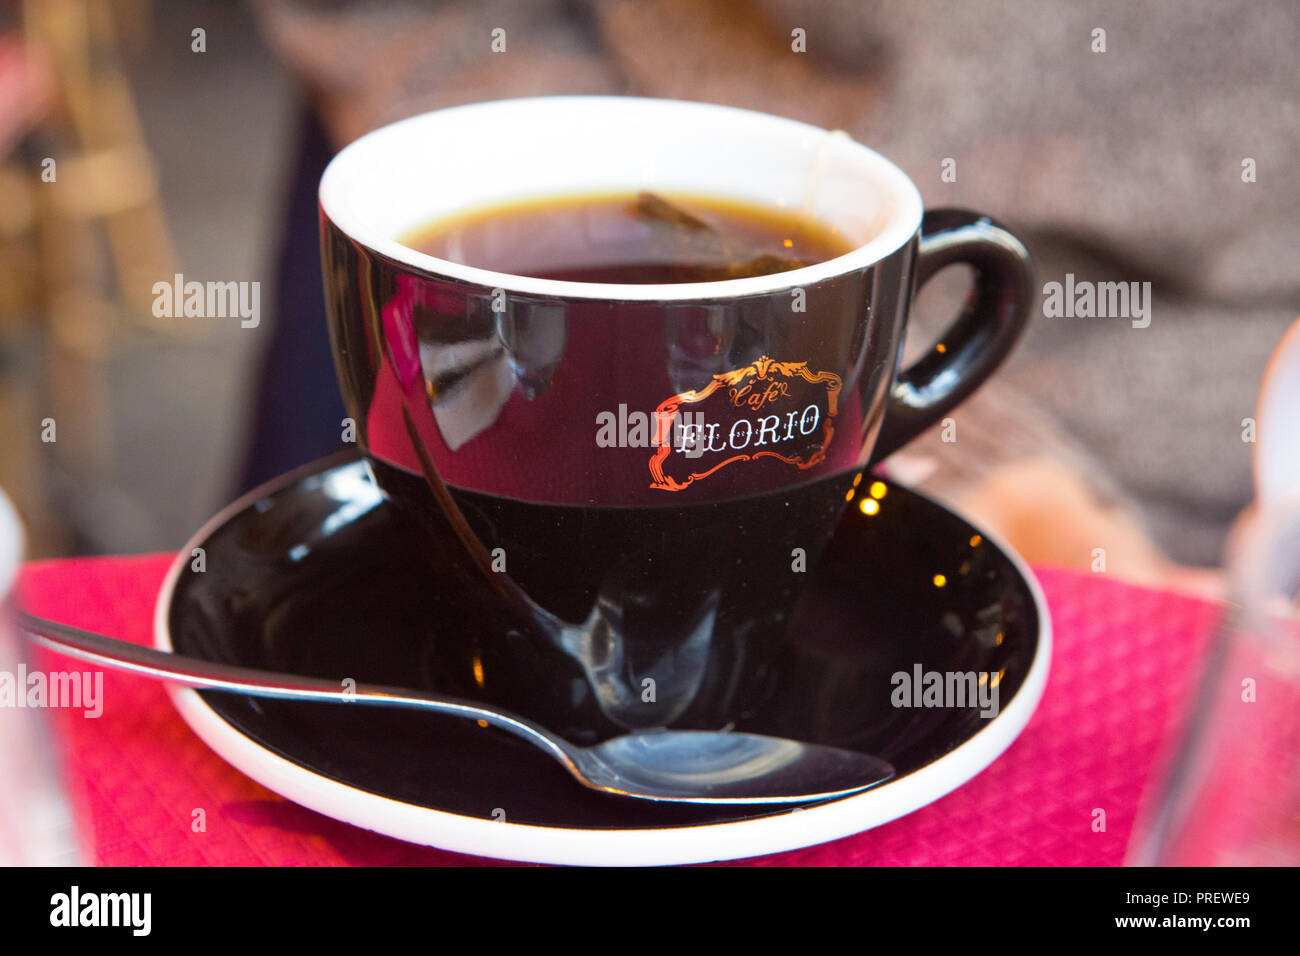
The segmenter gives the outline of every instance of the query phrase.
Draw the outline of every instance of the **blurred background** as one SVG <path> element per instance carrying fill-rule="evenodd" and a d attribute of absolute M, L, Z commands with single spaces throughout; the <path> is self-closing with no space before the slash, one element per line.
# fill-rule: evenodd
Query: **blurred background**
<path fill-rule="evenodd" d="M 314 190 L 329 155 L 364 131 L 414 113 L 463 102 L 548 93 L 609 93 L 707 100 L 773 112 L 849 133 L 897 162 L 917 183 L 928 207 L 963 205 L 994 215 L 1024 238 L 1038 261 L 1041 280 L 1152 282 L 1150 325 L 1140 329 L 1126 318 L 1035 318 L 1033 330 L 997 380 L 958 413 L 958 442 L 925 435 L 889 464 L 898 474 L 999 528 L 1033 561 L 1088 566 L 1094 546 L 1108 547 L 1112 570 L 1138 579 L 1189 580 L 1181 572 L 1218 563 L 1227 526 L 1251 497 L 1249 420 L 1269 352 L 1300 311 L 1300 193 L 1294 158 L 1300 154 L 1300 12 L 1291 0 L 1267 0 L 1244 7 L 1203 0 L 1152 3 L 852 2 L 845 0 L 560 0 L 467 2 L 0 0 L 0 480 L 28 524 L 30 557 L 174 549 L 235 494 L 336 447 L 341 417 L 321 300 Z M 155 316 L 153 285 L 180 274 L 187 280 L 260 283 L 260 320 Z M 960 272 L 926 287 L 909 348 L 927 346 L 966 291 Z"/>
<path fill-rule="evenodd" d="M 250 8 L 236 3 L 38 2 L 0 4 L 0 355 L 0 483 L 14 499 L 29 531 L 29 556 L 175 549 L 235 488 L 268 321 L 259 329 L 242 329 L 237 321 L 154 318 L 152 286 L 179 272 L 194 280 L 260 280 L 270 292 L 292 154 L 296 96 L 292 81 L 260 40 Z M 202 22 L 210 43 L 207 54 L 191 52 L 191 31 Z M 47 417 L 55 420 L 55 442 L 41 441 Z M 53 183 L 41 179 L 47 157 L 55 160 Z"/>

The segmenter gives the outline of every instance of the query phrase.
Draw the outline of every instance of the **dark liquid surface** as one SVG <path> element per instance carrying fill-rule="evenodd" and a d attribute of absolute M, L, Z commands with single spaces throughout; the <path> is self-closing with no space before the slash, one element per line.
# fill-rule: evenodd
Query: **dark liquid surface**
<path fill-rule="evenodd" d="M 402 239 L 403 243 L 423 253 L 465 265 L 534 278 L 630 284 L 647 284 L 715 281 L 779 273 L 837 258 L 858 245 L 837 229 L 788 209 L 735 200 L 670 193 L 643 192 L 612 195 L 555 197 L 492 207 L 433 222 Z"/>

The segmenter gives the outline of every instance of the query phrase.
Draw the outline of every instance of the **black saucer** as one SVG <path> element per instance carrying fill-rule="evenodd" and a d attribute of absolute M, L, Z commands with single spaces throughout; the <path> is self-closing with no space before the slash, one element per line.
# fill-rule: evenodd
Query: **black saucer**
<path fill-rule="evenodd" d="M 1048 626 L 1038 589 L 1019 561 L 952 512 L 896 484 L 884 483 L 867 510 L 850 506 L 792 618 L 791 641 L 774 701 L 738 729 L 862 749 L 892 762 L 899 776 L 881 788 L 838 802 L 874 800 L 852 819 L 778 836 L 708 852 L 698 858 L 747 855 L 831 838 L 910 812 L 970 778 L 1006 748 L 1027 722 L 1046 681 Z M 427 648 L 440 638 L 438 600 L 449 600 L 374 485 L 364 462 L 333 459 L 256 492 L 219 514 L 179 555 L 160 597 L 158 644 L 186 654 L 258 668 L 411 687 L 428 687 Z M 534 859 L 558 859 L 555 853 L 502 850 L 502 840 L 448 839 L 444 825 L 456 819 L 574 830 L 691 828 L 791 815 L 791 807 L 701 806 L 627 800 L 583 790 L 546 756 L 505 734 L 464 721 L 395 710 L 252 699 L 211 692 L 181 691 L 176 698 L 186 719 L 223 757 L 272 788 L 316 809 L 397 836 L 470 852 Z M 891 705 L 891 674 L 921 670 L 1000 672 L 998 716 L 981 718 L 978 707 L 898 708 Z M 378 802 L 355 816 L 346 811 L 349 795 L 364 804 L 369 794 L 408 806 Z M 427 810 L 439 824 L 413 830 L 411 812 Z M 206 571 L 191 571 L 191 550 L 205 548 Z M 289 762 L 266 770 L 268 752 Z M 283 784 L 302 767 L 303 786 Z"/>

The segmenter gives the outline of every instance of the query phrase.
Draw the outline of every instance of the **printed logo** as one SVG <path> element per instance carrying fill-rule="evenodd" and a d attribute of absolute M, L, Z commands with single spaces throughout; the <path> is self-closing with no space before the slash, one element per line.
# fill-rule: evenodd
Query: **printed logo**
<path fill-rule="evenodd" d="M 649 461 L 653 489 L 677 492 L 733 463 L 772 458 L 807 470 L 824 460 L 833 432 L 841 380 L 835 373 L 811 371 L 805 362 L 779 362 L 765 356 L 746 367 L 718 375 L 703 389 L 681 393 L 660 403 L 654 415 L 656 452 Z M 689 413 L 683 413 L 682 405 L 691 406 Z M 669 434 L 674 427 L 680 431 L 676 436 Z"/>

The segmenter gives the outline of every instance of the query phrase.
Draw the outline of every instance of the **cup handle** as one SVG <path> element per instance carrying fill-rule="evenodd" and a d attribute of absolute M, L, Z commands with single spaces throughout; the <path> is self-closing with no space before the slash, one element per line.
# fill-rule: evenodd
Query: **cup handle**
<path fill-rule="evenodd" d="M 889 396 L 883 425 L 874 447 L 872 462 L 885 458 L 940 419 L 973 392 L 1006 358 L 1027 324 L 1036 279 L 1032 259 L 1021 241 L 989 217 L 958 208 L 927 211 L 923 217 L 913 293 L 944 267 L 964 262 L 975 269 L 974 285 L 962 311 L 931 350 L 898 374 Z"/>

